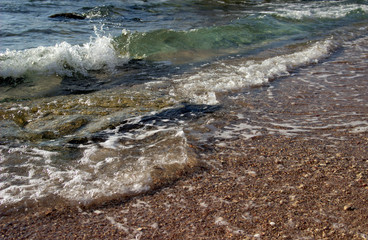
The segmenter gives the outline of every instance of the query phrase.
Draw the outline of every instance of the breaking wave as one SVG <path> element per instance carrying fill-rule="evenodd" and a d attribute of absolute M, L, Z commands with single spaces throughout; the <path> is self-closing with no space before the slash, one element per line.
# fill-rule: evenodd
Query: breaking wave
<path fill-rule="evenodd" d="M 119 56 L 113 46 L 113 38 L 106 36 L 97 36 L 89 40 L 91 41 L 80 46 L 81 45 L 72 45 L 67 42 L 63 42 L 54 46 L 46 47 L 42 46 L 35 48 L 18 51 L 14 50 L 8 50 L 3 53 L 0 53 L 0 78 L 17 78 L 26 77 L 30 75 L 51 75 L 72 76 L 75 72 L 86 76 L 89 70 L 113 70 L 119 64 L 127 61 L 127 56 Z"/>

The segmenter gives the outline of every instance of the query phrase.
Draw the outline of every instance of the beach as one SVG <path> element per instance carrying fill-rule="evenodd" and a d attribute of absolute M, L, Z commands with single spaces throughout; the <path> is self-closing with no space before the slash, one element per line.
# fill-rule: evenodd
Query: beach
<path fill-rule="evenodd" d="M 196 159 L 196 163 L 181 170 L 178 178 L 159 178 L 157 187 L 145 194 L 88 205 L 65 205 L 25 209 L 0 215 L 1 239 L 368 239 L 368 94 L 368 38 L 364 37 L 342 45 L 332 56 L 317 63 L 297 69 L 288 76 L 274 79 L 269 85 L 250 92 L 249 97 L 241 101 L 244 106 L 240 112 L 223 116 L 235 120 L 222 122 L 217 118 L 207 125 L 218 129 L 218 136 L 201 143 L 188 139 L 188 145 Z M 239 99 L 224 97 L 223 101 L 233 101 L 235 105 Z M 231 129 L 232 138 L 225 138 Z"/>

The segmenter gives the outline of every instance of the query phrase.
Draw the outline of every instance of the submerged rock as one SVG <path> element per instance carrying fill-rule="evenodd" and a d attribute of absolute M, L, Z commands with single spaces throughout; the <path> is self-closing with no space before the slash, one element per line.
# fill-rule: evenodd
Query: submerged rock
<path fill-rule="evenodd" d="M 57 13 L 59 14 L 54 14 L 49 16 L 49 18 L 60 18 L 71 19 L 82 20 L 86 18 L 87 17 L 76 13 Z"/>
<path fill-rule="evenodd" d="M 19 101 L 0 102 L 0 140 L 18 140 L 23 142 L 48 144 L 50 140 L 54 140 L 61 144 L 64 143 L 76 144 L 81 143 L 86 143 L 94 138 L 94 133 L 114 128 L 130 118 L 148 114 L 153 111 L 158 111 L 167 107 L 174 106 L 175 102 L 171 97 L 146 91 L 142 93 L 129 91 L 121 87 L 121 89 L 107 90 L 84 95 L 70 95 Z"/>
<path fill-rule="evenodd" d="M 0 87 L 8 86 L 15 87 L 20 84 L 24 82 L 24 78 L 20 77 L 21 78 L 5 77 L 7 78 L 0 77 Z"/>
<path fill-rule="evenodd" d="M 42 121 L 36 121 L 29 123 L 26 127 L 27 130 L 36 133 L 40 136 L 37 138 L 50 139 L 56 138 L 58 137 L 73 133 L 80 128 L 89 122 L 88 118 L 83 116 L 77 115 L 72 115 L 68 116 L 54 116 L 48 119 L 47 118 Z"/>
<path fill-rule="evenodd" d="M 1 128 L 0 135 L 0 140 L 7 140 L 19 138 L 23 132 L 22 131 L 20 127 L 13 121 L 7 120 L 0 120 L 0 130 Z"/>

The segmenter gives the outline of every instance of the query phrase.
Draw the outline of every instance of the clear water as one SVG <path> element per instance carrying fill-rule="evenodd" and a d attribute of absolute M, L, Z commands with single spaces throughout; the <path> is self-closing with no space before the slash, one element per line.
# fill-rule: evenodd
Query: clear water
<path fill-rule="evenodd" d="M 251 87 L 263 86 L 303 66 L 315 64 L 334 53 L 341 45 L 367 35 L 368 1 L 362 1 L 174 1 L 0 1 L 0 19 L 0 203 L 5 207 L 53 198 L 63 201 L 84 203 L 147 191 L 165 181 L 181 174 L 183 169 L 197 165 L 190 145 L 208 138 L 208 134 L 193 133 L 193 129 L 200 129 L 206 119 L 212 118 L 214 112 L 225 111 L 228 107 L 219 95 L 241 94 Z M 54 16 L 62 13 L 74 13 L 72 15 Z M 216 137 L 220 133 L 210 133 Z"/>

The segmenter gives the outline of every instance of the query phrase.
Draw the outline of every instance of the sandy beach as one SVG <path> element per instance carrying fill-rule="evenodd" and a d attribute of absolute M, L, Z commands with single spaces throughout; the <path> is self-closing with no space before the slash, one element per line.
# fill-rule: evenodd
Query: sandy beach
<path fill-rule="evenodd" d="M 251 137 L 239 133 L 238 139 L 214 140 L 202 145 L 189 145 L 198 156 L 200 164 L 190 170 L 181 178 L 175 181 L 169 181 L 162 187 L 143 195 L 87 207 L 54 207 L 2 214 L 0 218 L 0 239 L 348 239 L 368 239 L 368 94 L 368 49 L 368 38 L 344 46 L 328 59 L 321 63 L 299 69 L 290 76 L 275 80 L 272 85 L 253 92 L 243 112 L 262 133 Z"/>

